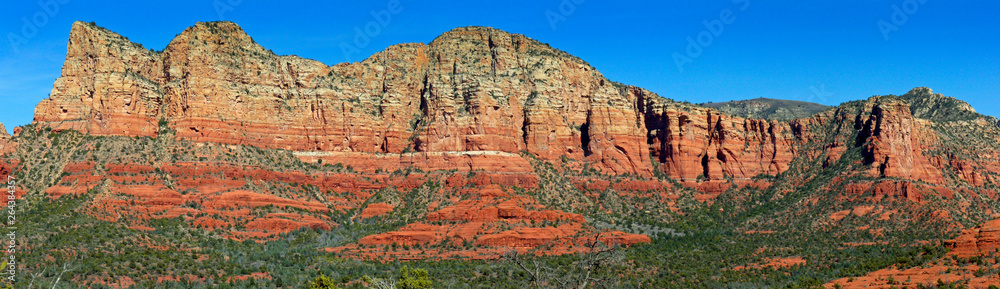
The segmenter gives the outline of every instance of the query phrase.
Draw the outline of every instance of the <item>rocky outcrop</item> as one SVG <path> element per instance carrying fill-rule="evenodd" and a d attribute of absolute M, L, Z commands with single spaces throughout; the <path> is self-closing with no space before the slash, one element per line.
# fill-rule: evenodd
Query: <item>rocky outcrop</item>
<path fill-rule="evenodd" d="M 158 79 L 162 72 L 162 61 L 159 54 L 145 49 L 117 34 L 93 25 L 78 22 L 73 25 L 67 49 L 67 56 L 61 76 L 54 83 L 50 98 L 42 101 L 35 109 L 35 122 L 50 123 L 56 130 L 73 129 L 88 133 L 102 135 L 126 135 L 151 136 L 157 133 L 158 104 L 164 101 L 162 86 L 151 79 Z"/>
<path fill-rule="evenodd" d="M 950 250 L 950 254 L 965 258 L 976 256 L 989 256 L 997 253 L 1000 248 L 1000 218 L 986 223 L 975 228 L 964 230 L 960 236 L 952 240 L 946 241 L 945 244 Z"/>
<path fill-rule="evenodd" d="M 331 183 L 336 183 L 342 186 L 351 184 L 338 181 L 335 176 L 311 176 L 300 173 L 278 173 L 250 167 L 228 166 L 204 163 L 175 163 L 155 167 L 144 165 L 111 163 L 99 165 L 93 162 L 67 163 L 57 184 L 43 191 L 51 198 L 73 197 L 89 193 L 93 198 L 87 202 L 84 212 L 104 221 L 127 223 L 136 228 L 151 228 L 146 226 L 150 220 L 181 217 L 193 227 L 208 230 L 222 229 L 226 231 L 225 236 L 232 239 L 268 239 L 303 227 L 328 230 L 338 225 L 326 215 L 338 207 L 356 207 L 363 199 L 330 196 L 327 200 L 319 199 L 314 195 L 293 190 L 252 192 L 240 189 L 248 183 L 244 178 L 256 182 L 293 181 L 321 185 L 336 190 L 344 190 Z M 401 187 L 406 185 L 388 181 Z M 0 174 L 4 171 L 0 165 Z"/>
<path fill-rule="evenodd" d="M 384 215 L 393 211 L 394 210 L 394 206 L 390 204 L 384 203 L 375 203 L 367 205 L 364 209 L 359 215 L 358 217 L 363 219 L 368 218 Z"/>

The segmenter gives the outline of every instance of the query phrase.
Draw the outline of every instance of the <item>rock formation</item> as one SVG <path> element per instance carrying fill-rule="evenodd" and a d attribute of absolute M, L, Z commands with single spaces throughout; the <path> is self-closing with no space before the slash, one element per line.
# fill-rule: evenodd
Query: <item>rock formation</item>
<path fill-rule="evenodd" d="M 861 132 L 858 138 L 859 143 L 865 143 L 863 153 L 866 163 L 874 165 L 873 169 L 879 177 L 895 177 L 939 183 L 943 180 L 940 171 L 931 165 L 930 161 L 923 153 L 923 149 L 936 143 L 936 134 L 931 130 L 927 128 L 927 121 L 915 119 L 910 113 L 910 108 L 905 102 L 896 100 L 876 101 L 870 109 L 871 113 L 866 120 L 859 115 L 856 126 L 861 127 Z"/>
<path fill-rule="evenodd" d="M 453 200 L 455 204 L 429 213 L 424 218 L 427 223 L 420 222 L 407 225 L 397 230 L 363 237 L 355 244 L 325 249 L 328 251 L 359 258 L 385 261 L 401 259 L 405 260 L 435 258 L 452 258 L 465 257 L 477 259 L 494 259 L 511 250 L 516 250 L 522 253 L 531 251 L 537 254 L 561 254 L 586 252 L 595 240 L 610 245 L 628 246 L 652 242 L 649 236 L 615 231 L 595 233 L 582 215 L 546 209 L 531 197 L 512 195 L 493 184 L 481 188 L 461 190 Z M 405 245 L 404 249 L 394 248 Z"/>
<path fill-rule="evenodd" d="M 945 245 L 951 249 L 950 254 L 965 258 L 976 256 L 989 256 L 1000 252 L 1000 218 L 986 223 L 975 228 L 964 230 L 960 236 L 952 240 L 945 242 Z"/>
<path fill-rule="evenodd" d="M 760 174 L 775 175 L 787 170 L 791 161 L 797 154 L 796 146 L 801 139 L 801 134 L 797 135 L 792 124 L 773 121 L 741 119 L 720 114 L 712 109 L 685 106 L 669 103 L 649 101 L 644 108 L 646 127 L 653 128 L 648 133 L 652 156 L 662 164 L 663 170 L 669 177 L 683 181 L 696 181 L 699 177 L 711 180 L 719 180 L 729 177 L 739 180 L 747 180 Z"/>
<path fill-rule="evenodd" d="M 865 146 L 865 156 L 875 175 L 939 182 L 942 174 L 921 151 L 937 141 L 926 121 L 915 117 L 942 118 L 923 106 L 947 104 L 961 111 L 975 111 L 922 87 L 898 99 L 869 99 L 861 111 L 831 110 L 809 118 L 790 121 L 771 121 L 733 117 L 708 108 L 674 102 L 643 89 L 610 82 L 586 62 L 524 36 L 482 27 L 465 27 L 446 32 L 429 44 L 397 44 L 361 62 L 330 65 L 293 56 L 278 56 L 259 45 L 236 24 L 228 22 L 199 23 L 179 34 L 163 51 L 151 51 L 97 25 L 77 22 L 72 27 L 65 66 L 49 97 L 36 107 L 35 123 L 61 130 L 72 129 L 95 135 L 155 136 L 169 129 L 180 139 L 227 144 L 244 144 L 297 151 L 302 160 L 350 164 L 368 171 L 418 167 L 427 170 L 530 172 L 531 168 L 519 153 L 524 151 L 542 160 L 555 161 L 565 158 L 586 162 L 605 173 L 651 176 L 655 167 L 683 184 L 715 192 L 725 191 L 727 181 L 744 184 L 759 175 L 776 175 L 787 170 L 804 146 L 825 141 L 815 126 L 838 122 L 843 132 L 862 131 L 856 141 L 840 140 L 826 145 L 821 154 L 833 163 L 850 145 Z"/>
<path fill-rule="evenodd" d="M 332 66 L 292 56 L 278 56 L 255 43 L 239 26 L 228 22 L 201 23 L 182 32 L 161 52 L 151 51 L 103 28 L 77 21 L 71 32 L 66 63 L 61 77 L 55 83 L 51 97 L 38 104 L 35 121 L 61 130 L 73 129 L 96 135 L 156 135 L 163 126 L 176 130 L 179 139 L 252 145 L 301 151 L 381 153 L 420 152 L 487 151 L 518 153 L 524 149 L 548 160 L 565 155 L 578 159 L 590 156 L 612 172 L 650 172 L 648 153 L 644 148 L 644 130 L 635 109 L 633 95 L 625 93 L 624 86 L 611 83 L 583 61 L 523 36 L 480 27 L 459 28 L 444 34 L 430 44 L 404 44 L 394 46 L 362 62 Z"/>
<path fill-rule="evenodd" d="M 201 23 L 182 32 L 161 52 L 151 51 L 95 25 L 78 22 L 73 25 L 63 75 L 56 81 L 50 98 L 37 105 L 35 122 L 50 125 L 58 130 L 73 129 L 96 135 L 152 136 L 170 127 L 181 139 L 333 153 L 326 161 L 346 163 L 373 153 L 407 162 L 401 152 L 412 151 L 429 163 L 441 158 L 441 152 L 494 152 L 514 154 L 525 150 L 546 161 L 564 157 L 590 161 L 605 172 L 651 175 L 650 152 L 667 165 L 664 170 L 674 177 L 693 180 L 700 175 L 717 179 L 727 176 L 742 178 L 783 172 L 794 153 L 789 125 L 763 121 L 734 119 L 704 108 L 691 111 L 642 89 L 612 83 L 583 61 L 523 36 L 481 27 L 458 28 L 439 37 L 430 44 L 406 44 L 394 46 L 362 62 L 330 66 L 293 56 L 278 56 L 261 47 L 232 22 Z M 524 161 L 503 170 L 525 171 Z M 736 150 L 747 142 L 753 148 Z M 457 168 L 473 170 L 475 165 Z"/>

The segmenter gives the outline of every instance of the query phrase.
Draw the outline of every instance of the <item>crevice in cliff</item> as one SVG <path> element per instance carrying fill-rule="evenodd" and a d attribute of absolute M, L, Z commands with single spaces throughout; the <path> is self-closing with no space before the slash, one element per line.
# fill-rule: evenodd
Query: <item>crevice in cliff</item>
<path fill-rule="evenodd" d="M 880 164 L 879 169 L 879 177 L 884 178 L 886 177 L 886 170 L 888 167 L 889 162 L 891 157 L 887 156 L 883 159 L 885 160 Z"/>
<path fill-rule="evenodd" d="M 405 152 L 411 147 L 415 151 L 421 151 L 420 128 L 425 125 L 425 121 L 428 117 L 430 112 L 428 101 L 428 96 L 431 92 L 432 88 L 429 82 L 429 75 L 425 72 L 420 90 L 419 101 L 418 108 L 419 112 L 414 114 L 410 124 L 411 133 L 407 141 Z"/>
<path fill-rule="evenodd" d="M 526 151 L 529 143 L 528 138 L 529 140 L 529 116 L 527 107 L 527 103 L 525 103 L 525 105 L 522 116 L 522 117 L 521 135 Z"/>
<path fill-rule="evenodd" d="M 702 157 L 701 163 L 702 167 L 702 175 L 706 178 L 708 178 L 710 170 L 709 167 L 709 154 L 705 153 Z"/>
<path fill-rule="evenodd" d="M 525 99 L 523 103 L 522 120 L 522 138 L 526 148 L 530 142 L 529 143 L 529 138 L 530 112 L 529 108 L 534 102 L 539 92 L 532 90 L 529 94 Z"/>
<path fill-rule="evenodd" d="M 428 74 L 424 74 L 422 85 L 420 92 L 420 96 L 419 109 L 421 111 L 422 117 L 427 117 L 425 116 L 429 115 L 427 100 L 427 94 L 430 93 L 430 89 L 429 78 Z"/>
<path fill-rule="evenodd" d="M 497 75 L 496 71 L 497 69 L 498 60 L 496 49 L 497 45 L 495 43 L 493 39 L 494 34 L 493 33 L 493 29 L 490 29 L 488 36 L 488 48 L 490 52 L 492 60 L 491 62 L 492 76 L 495 79 Z"/>
<path fill-rule="evenodd" d="M 855 120 L 855 129 L 859 131 L 855 140 L 855 147 L 863 146 L 872 133 L 870 125 L 870 121 L 866 122 L 863 120 L 862 115 L 859 114 Z"/>
<path fill-rule="evenodd" d="M 877 118 L 876 119 L 875 126 L 872 132 L 873 137 L 874 136 L 878 136 L 882 134 L 882 127 L 884 116 L 884 111 L 881 107 L 880 105 L 875 105 L 872 110 L 872 115 Z"/>
<path fill-rule="evenodd" d="M 714 125 L 713 137 L 718 140 L 720 144 L 725 143 L 726 137 L 726 130 L 722 122 L 722 118 L 720 116 L 716 121 Z"/>
<path fill-rule="evenodd" d="M 771 163 L 773 164 L 777 158 L 779 145 L 778 144 L 777 134 L 775 130 L 775 125 L 768 123 L 767 134 L 765 137 L 770 137 L 771 144 L 774 149 L 771 151 L 770 156 Z M 794 135 L 800 135 L 801 128 L 796 125 L 792 124 L 790 126 Z M 761 142 L 760 146 L 763 146 L 764 142 Z M 765 151 L 763 148 L 759 149 L 763 152 Z M 779 171 L 774 173 L 780 173 Z"/>

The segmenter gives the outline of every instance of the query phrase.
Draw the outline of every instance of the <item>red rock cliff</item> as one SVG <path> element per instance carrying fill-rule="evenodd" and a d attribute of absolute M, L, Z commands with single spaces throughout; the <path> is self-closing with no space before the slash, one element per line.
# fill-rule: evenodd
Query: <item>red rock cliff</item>
<path fill-rule="evenodd" d="M 73 129 L 96 135 L 158 135 L 161 119 L 181 138 L 209 142 L 245 144 L 302 151 L 389 153 L 405 152 L 492 151 L 515 153 L 525 150 L 545 159 L 557 159 L 563 155 L 576 159 L 590 158 L 604 165 L 600 167 L 614 173 L 637 172 L 649 175 L 651 169 L 642 124 L 633 104 L 636 99 L 583 61 L 523 36 L 480 27 L 460 28 L 446 33 L 429 44 L 405 44 L 393 46 L 361 62 L 331 66 L 293 56 L 277 56 L 254 42 L 238 25 L 226 22 L 201 23 L 182 32 L 161 52 L 149 51 L 112 32 L 80 21 L 74 24 L 62 76 L 56 81 L 50 98 L 37 105 L 35 122 L 48 124 L 60 130 Z"/>
<path fill-rule="evenodd" d="M 824 158 L 832 164 L 850 147 L 864 146 L 864 157 L 875 175 L 940 183 L 944 161 L 934 162 L 921 152 L 938 141 L 927 121 L 914 116 L 905 101 L 873 97 L 856 108 L 837 108 L 809 118 L 785 122 L 745 119 L 721 114 L 716 110 L 670 101 L 643 89 L 610 82 L 586 62 L 524 36 L 482 27 L 458 28 L 443 34 L 429 44 L 397 44 L 361 62 L 330 65 L 293 56 L 278 56 L 259 45 L 238 26 L 229 22 L 199 23 L 179 34 L 161 53 L 147 49 L 103 28 L 77 21 L 73 26 L 62 76 L 55 83 L 50 97 L 36 107 L 35 123 L 100 135 L 154 136 L 169 128 L 180 138 L 203 142 L 251 145 L 316 153 L 300 154 L 302 159 L 361 164 L 378 163 L 389 170 L 419 162 L 431 169 L 488 170 L 530 173 L 530 165 L 518 154 L 524 150 L 543 160 L 580 159 L 607 173 L 651 176 L 655 166 L 671 177 L 690 184 L 700 179 L 746 181 L 757 175 L 775 175 L 786 171 L 796 157 Z M 810 149 L 803 155 L 803 146 L 818 144 L 821 149 Z M 990 180 L 983 176 L 970 176 L 970 180 Z M 856 133 L 856 141 L 844 137 Z"/>

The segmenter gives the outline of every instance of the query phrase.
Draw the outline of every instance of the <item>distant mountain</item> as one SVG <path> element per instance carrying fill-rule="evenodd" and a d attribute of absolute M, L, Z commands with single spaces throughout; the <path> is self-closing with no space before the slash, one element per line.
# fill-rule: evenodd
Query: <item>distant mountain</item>
<path fill-rule="evenodd" d="M 716 109 L 724 113 L 745 118 L 776 120 L 788 120 L 804 118 L 826 110 L 833 107 L 815 103 L 799 101 L 762 98 L 735 101 L 716 103 L 709 103 L 699 104 L 702 106 Z"/>

